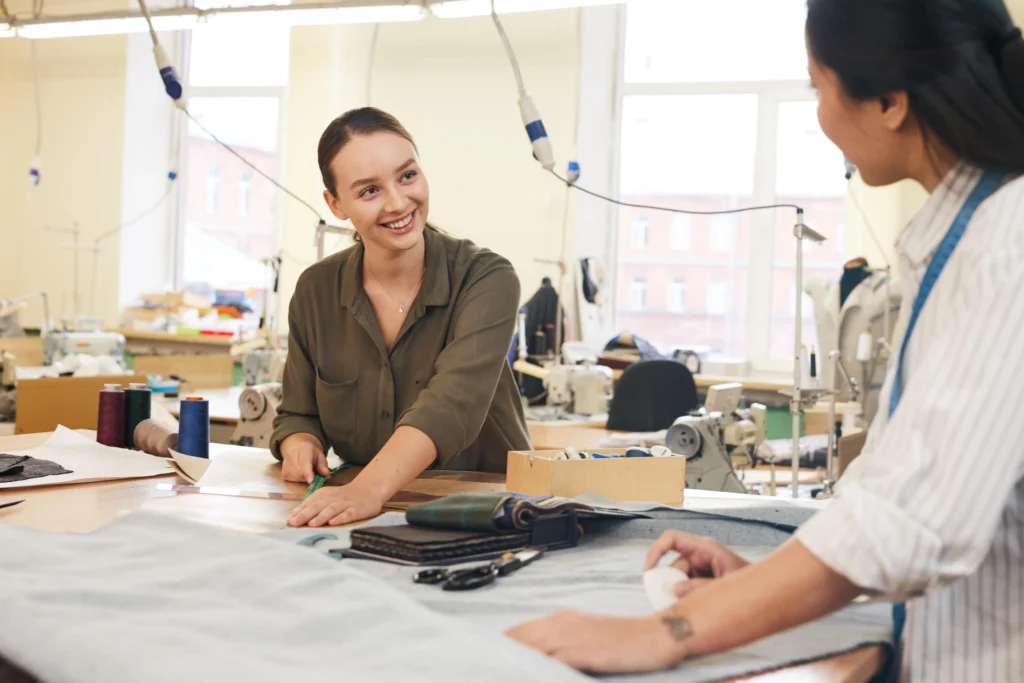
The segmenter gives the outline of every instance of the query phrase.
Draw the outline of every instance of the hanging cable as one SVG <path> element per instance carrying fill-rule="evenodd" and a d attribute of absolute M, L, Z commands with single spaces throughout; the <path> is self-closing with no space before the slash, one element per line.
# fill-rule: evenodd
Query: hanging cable
<path fill-rule="evenodd" d="M 286 194 L 307 208 L 320 220 L 324 220 L 317 210 L 307 202 L 289 190 L 273 178 L 261 170 L 233 148 L 221 140 L 204 126 L 191 112 L 185 109 L 184 112 L 195 124 L 215 141 L 236 157 L 246 165 Z"/>
<path fill-rule="evenodd" d="M 41 181 L 41 157 L 42 123 L 41 98 L 38 71 L 37 48 L 37 41 L 33 40 L 30 44 L 34 99 L 35 103 L 36 125 L 35 151 L 29 170 L 29 189 L 37 187 Z"/>
<path fill-rule="evenodd" d="M 366 89 L 365 100 L 366 106 L 370 106 L 372 102 L 372 87 L 376 52 L 380 28 L 380 23 L 374 24 L 369 51 L 366 81 Z"/>
<path fill-rule="evenodd" d="M 857 193 L 851 183 L 848 188 L 849 194 L 855 206 L 863 221 L 868 233 L 879 252 L 882 258 L 888 267 L 892 265 L 885 250 L 883 249 L 865 212 L 859 200 Z"/>
<path fill-rule="evenodd" d="M 564 183 L 573 187 L 580 192 L 622 207 L 635 208 L 690 215 L 722 215 L 737 214 L 764 210 L 785 209 L 793 209 L 800 213 L 804 212 L 801 206 L 793 204 L 778 204 L 744 207 L 736 209 L 726 210 L 706 211 L 679 209 L 658 206 L 638 204 L 620 201 L 600 194 L 571 183 L 567 179 L 560 176 L 557 172 L 551 171 L 554 176 Z"/>

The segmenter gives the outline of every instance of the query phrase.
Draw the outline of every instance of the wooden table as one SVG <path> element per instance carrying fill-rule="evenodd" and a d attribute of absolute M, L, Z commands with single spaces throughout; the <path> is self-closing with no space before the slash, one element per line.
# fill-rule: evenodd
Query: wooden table
<path fill-rule="evenodd" d="M 140 509 L 156 511 L 187 519 L 248 532 L 258 532 L 282 528 L 295 502 L 166 491 L 157 489 L 159 483 L 186 483 L 174 475 L 153 478 L 20 489 L 0 489 L 0 504 L 6 500 L 25 499 L 20 505 L 0 510 L 0 521 L 52 532 L 89 532 L 124 514 Z M 884 667 L 886 652 L 881 646 L 867 646 L 839 656 L 741 679 L 758 683 L 806 682 L 866 683 Z M 278 465 L 269 462 L 267 451 L 211 444 L 212 459 L 231 454 L 226 459 L 237 465 L 224 473 L 235 487 L 275 486 L 282 490 L 301 492 L 305 486 L 280 482 Z M 440 495 L 462 492 L 489 492 L 505 490 L 501 476 L 479 473 L 435 472 L 410 484 L 405 490 Z M 49 433 L 0 437 L 0 452 L 34 447 L 46 441 Z"/>

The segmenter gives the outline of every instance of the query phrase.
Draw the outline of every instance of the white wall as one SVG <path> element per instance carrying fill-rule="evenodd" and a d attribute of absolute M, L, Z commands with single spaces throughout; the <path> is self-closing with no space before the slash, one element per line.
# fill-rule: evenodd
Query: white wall
<path fill-rule="evenodd" d="M 96 236 L 120 223 L 126 39 L 119 36 L 36 41 L 42 113 L 42 184 L 29 193 L 28 172 L 35 149 L 36 111 L 33 93 L 30 40 L 0 39 L 0 126 L 4 130 L 0 168 L 0 296 L 7 299 L 39 288 L 50 292 L 51 317 L 70 316 L 74 308 L 73 252 L 59 247 L 72 237 L 45 231 L 46 226 L 68 227 L 78 223 L 82 243 L 91 243 Z M 113 242 L 102 252 L 93 312 L 89 306 L 89 290 L 93 269 L 92 254 L 81 253 L 78 280 L 80 314 L 96 313 L 110 322 L 116 320 L 118 245 Z M 47 13 L 86 12 L 124 8 L 124 0 L 54 0 L 46 3 Z M 40 304 L 34 301 L 21 317 L 23 325 L 38 326 L 43 318 Z M 28 0 L 7 1 L 13 13 L 29 12 L 31 4 Z"/>
<path fill-rule="evenodd" d="M 536 263 L 535 258 L 558 259 L 560 250 L 565 188 L 535 162 L 518 112 L 516 84 L 498 36 L 489 17 L 381 25 L 377 46 L 371 103 L 395 115 L 414 135 L 431 188 L 431 222 L 455 236 L 468 238 L 509 258 L 518 272 L 526 299 L 538 288 L 543 275 L 557 276 L 557 268 Z M 371 26 L 343 26 L 294 29 L 286 131 L 286 184 L 329 216 L 320 196 L 323 188 L 316 163 L 316 142 L 330 120 L 350 108 L 364 105 Z M 543 116 L 562 173 L 571 150 L 576 116 L 579 66 L 578 14 L 576 10 L 510 15 L 503 21 L 519 58 L 528 89 Z M 288 202 L 283 243 L 287 255 L 311 262 L 314 217 L 296 202 Z M 281 287 L 282 321 L 300 266 L 286 258 Z M 327 243 L 341 246 L 335 237 Z"/>

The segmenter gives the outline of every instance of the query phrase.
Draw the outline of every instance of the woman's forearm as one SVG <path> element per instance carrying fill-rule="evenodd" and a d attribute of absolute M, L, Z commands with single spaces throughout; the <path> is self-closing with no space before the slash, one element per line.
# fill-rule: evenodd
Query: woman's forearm
<path fill-rule="evenodd" d="M 436 446 L 428 436 L 418 429 L 408 426 L 400 426 L 385 445 L 356 478 L 353 485 L 367 488 L 379 496 L 382 503 L 387 501 L 429 467 L 437 457 Z"/>
<path fill-rule="evenodd" d="M 694 592 L 658 615 L 680 659 L 721 652 L 800 625 L 828 614 L 848 604 L 864 591 L 823 563 L 798 541 L 790 541 L 761 562 L 750 565 Z"/>

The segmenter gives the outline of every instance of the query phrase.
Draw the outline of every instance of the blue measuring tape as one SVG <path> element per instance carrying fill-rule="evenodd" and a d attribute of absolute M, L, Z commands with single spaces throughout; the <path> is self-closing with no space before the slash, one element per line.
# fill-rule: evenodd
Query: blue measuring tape
<path fill-rule="evenodd" d="M 999 190 L 1004 180 L 1004 175 L 990 171 L 985 173 L 962 207 L 949 230 L 943 239 L 933 259 L 929 264 L 916 297 L 906 331 L 901 346 L 891 393 L 888 416 L 891 420 L 901 400 L 904 382 L 903 377 L 904 359 L 912 333 L 928 298 L 980 205 Z M 893 607 L 894 645 L 899 646 L 906 621 L 906 603 L 895 603 Z"/>

